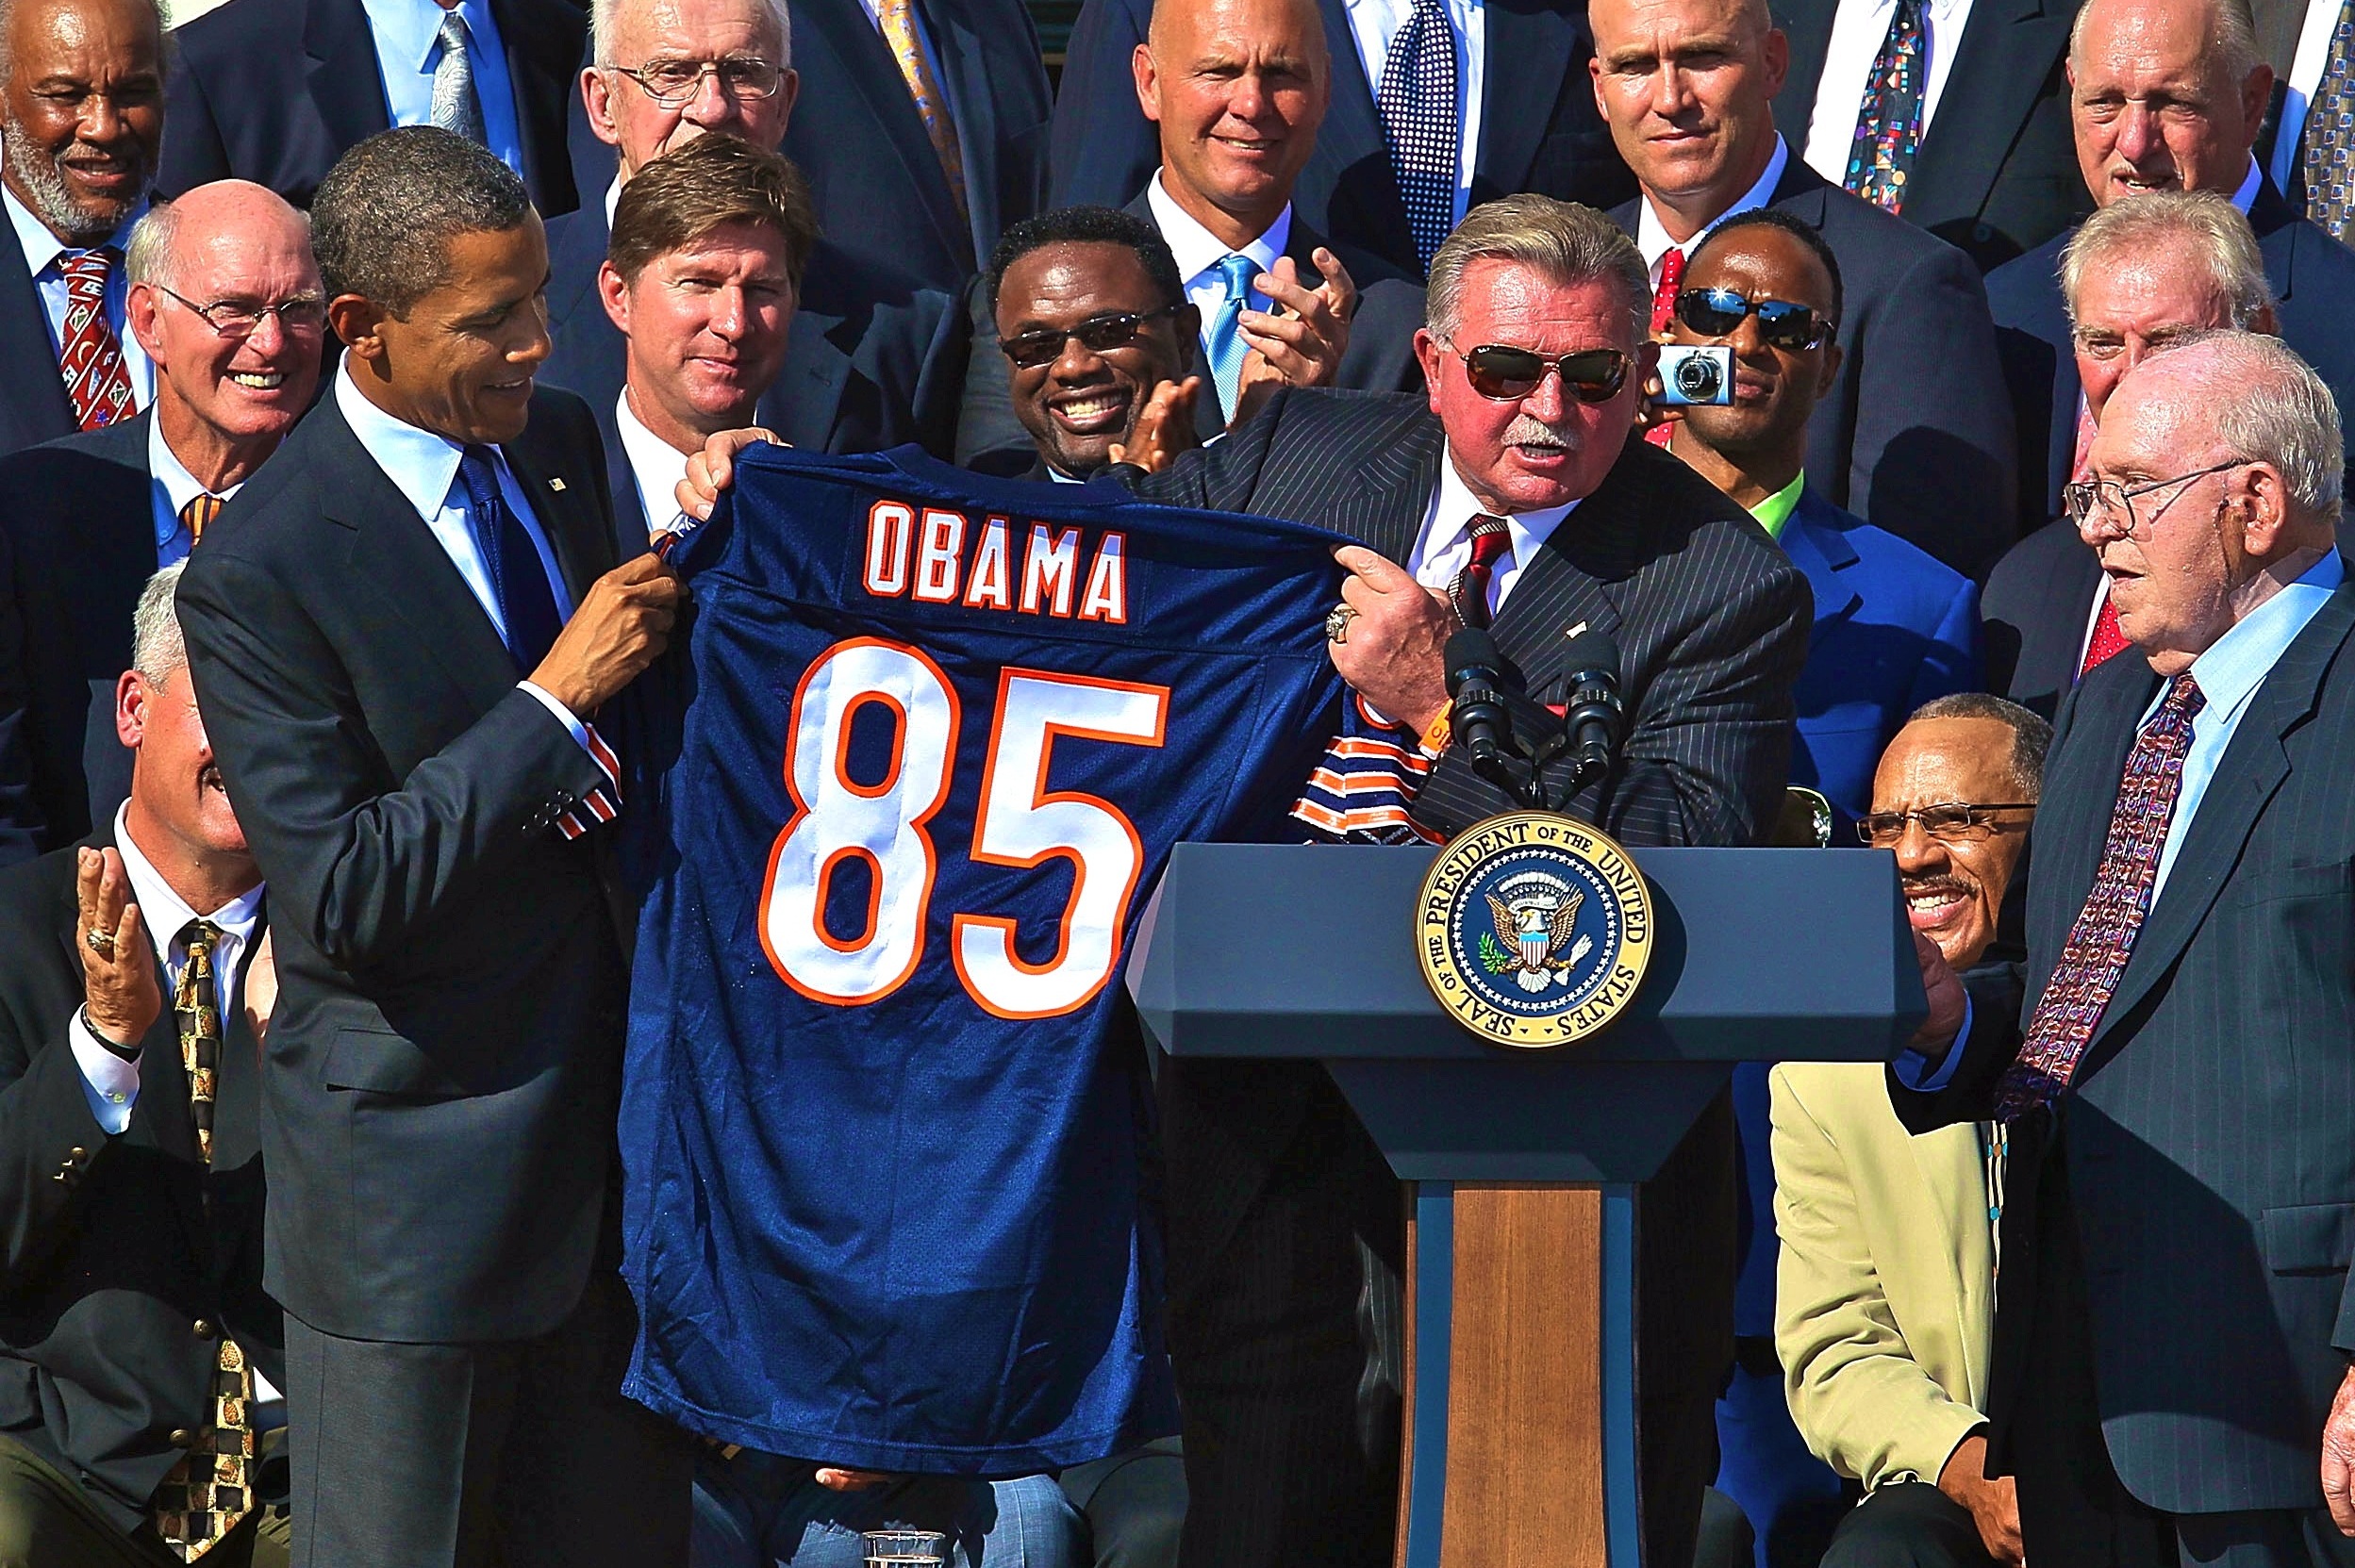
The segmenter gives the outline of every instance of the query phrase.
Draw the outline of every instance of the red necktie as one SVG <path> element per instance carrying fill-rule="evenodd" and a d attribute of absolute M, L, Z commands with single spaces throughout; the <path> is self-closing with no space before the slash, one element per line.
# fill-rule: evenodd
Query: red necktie
<path fill-rule="evenodd" d="M 1994 1119 L 2007 1124 L 2035 1106 L 2048 1103 L 2070 1084 L 2129 961 L 2153 896 L 2159 863 L 2179 796 L 2182 768 L 2204 697 L 2188 671 L 2175 676 L 2156 715 L 2138 735 L 2125 767 L 2094 886 L 2067 935 L 2062 954 L 2034 1008 L 2018 1057 L 1998 1084 Z"/>
<path fill-rule="evenodd" d="M 1495 565 L 1510 548 L 1509 526 L 1501 519 L 1482 513 L 1474 519 L 1468 530 L 1471 547 L 1470 558 L 1449 584 L 1448 596 L 1461 624 L 1469 629 L 1486 629 L 1492 621 L 1489 596 Z"/>
<path fill-rule="evenodd" d="M 105 294 L 116 254 L 109 246 L 70 254 L 61 265 L 68 291 L 60 356 L 60 372 L 80 430 L 88 431 L 112 424 L 130 412 L 133 399 L 118 339 L 105 318 Z"/>
<path fill-rule="evenodd" d="M 2129 648 L 2131 642 L 2123 634 L 2115 605 L 2107 596 L 2105 584 L 2104 599 L 2078 676 L 2080 680 L 2097 667 Z"/>
<path fill-rule="evenodd" d="M 1674 318 L 1674 308 L 1685 265 L 1685 255 L 1682 249 L 1671 247 L 1662 257 L 1660 277 L 1651 305 L 1650 331 L 1656 336 L 1667 331 Z M 1671 423 L 1665 421 L 1652 426 L 1644 433 L 1648 443 L 1666 449 L 1669 445 L 1672 428 Z"/>

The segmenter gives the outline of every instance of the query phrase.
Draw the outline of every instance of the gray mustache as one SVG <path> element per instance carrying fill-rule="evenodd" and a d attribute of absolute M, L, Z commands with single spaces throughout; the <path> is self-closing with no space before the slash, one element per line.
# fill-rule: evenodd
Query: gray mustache
<path fill-rule="evenodd" d="M 1562 432 L 1531 415 L 1524 413 L 1517 416 L 1502 437 L 1504 445 L 1548 448 L 1568 451 L 1575 449 L 1575 443 Z"/>

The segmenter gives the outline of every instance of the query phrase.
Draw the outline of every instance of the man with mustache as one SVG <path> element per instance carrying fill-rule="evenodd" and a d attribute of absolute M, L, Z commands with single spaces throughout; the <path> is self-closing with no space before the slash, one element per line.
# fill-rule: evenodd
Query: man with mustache
<path fill-rule="evenodd" d="M 148 404 L 155 377 L 145 352 L 125 330 L 127 286 L 122 260 L 131 226 L 144 207 L 158 156 L 163 118 L 163 23 L 154 0 L 23 0 L 1 13 L 0 195 L 20 250 L 0 264 L 0 453 L 125 421 Z"/>
<path fill-rule="evenodd" d="M 1986 1479 L 1984 1417 L 1995 1274 L 1989 1210 L 1999 1201 L 2001 1146 L 1975 1126 L 1951 1126 L 1913 1139 L 1895 1116 L 1877 1064 L 1789 1064 L 1771 1069 L 1774 1230 L 1782 1244 L 1774 1291 L 1774 1330 L 1793 1419 L 1814 1453 L 1868 1490 L 1864 1503 L 1840 1521 L 1823 1562 L 1830 1568 L 1875 1568 L 1896 1561 L 1935 1568 L 1989 1568 L 2020 1560 L 2019 1508 L 2013 1481 Z M 1998 949 L 1999 912 L 2023 858 L 2052 727 L 2032 712 L 1994 697 L 1965 692 L 1918 709 L 1882 755 L 1860 838 L 1895 855 L 1911 922 L 1958 971 L 2016 951 Z"/>
<path fill-rule="evenodd" d="M 147 410 L 121 423 L 0 458 L 0 665 L 13 653 L 25 674 L 26 694 L 13 702 L 0 697 L 0 734 L 14 734 L 30 758 L 31 799 L 20 807 L 0 797 L 0 830 L 12 821 L 45 849 L 62 848 L 109 819 L 130 785 L 128 758 L 114 741 L 108 669 L 129 660 L 133 607 L 148 574 L 189 554 L 212 520 L 308 409 L 322 366 L 326 307 L 303 216 L 265 188 L 224 180 L 152 207 L 134 228 L 127 253 L 129 338 L 154 365 L 155 399 Z"/>

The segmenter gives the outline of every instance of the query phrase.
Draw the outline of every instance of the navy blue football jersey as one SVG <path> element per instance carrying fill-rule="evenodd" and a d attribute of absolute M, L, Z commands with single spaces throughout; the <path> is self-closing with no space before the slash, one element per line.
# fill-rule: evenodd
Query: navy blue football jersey
<path fill-rule="evenodd" d="M 691 1430 L 768 1452 L 879 1470 L 1003 1475 L 1083 1462 L 1176 1429 L 1160 1323 L 1160 1251 L 1149 1178 L 1150 1097 L 1121 971 L 1145 900 L 1177 841 L 1301 836 L 1285 817 L 1340 718 L 1321 622 L 1338 589 L 1331 535 L 1283 521 L 1147 505 L 1108 482 L 1078 487 L 990 481 L 904 450 L 841 459 L 762 448 L 740 459 L 732 503 L 674 554 L 694 598 L 692 635 L 668 663 L 677 715 L 628 808 L 652 837 L 634 849 L 653 871 L 636 953 L 623 1114 L 626 1271 L 643 1317 L 626 1392 Z"/>

